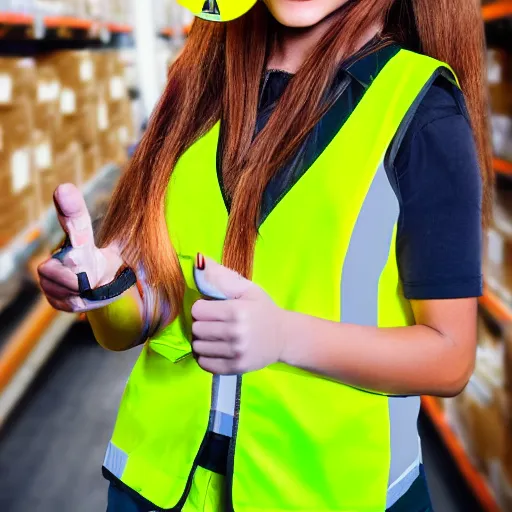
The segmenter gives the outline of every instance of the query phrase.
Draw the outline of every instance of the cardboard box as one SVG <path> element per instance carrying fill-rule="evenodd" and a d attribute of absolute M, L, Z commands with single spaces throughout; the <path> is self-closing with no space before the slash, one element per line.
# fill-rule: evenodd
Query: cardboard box
<path fill-rule="evenodd" d="M 37 204 L 35 200 L 35 186 L 32 184 L 25 188 L 14 198 L 9 206 L 2 205 L 0 212 L 0 247 L 7 245 L 14 238 L 26 229 L 31 224 L 36 220 L 38 212 L 37 209 Z"/>
<path fill-rule="evenodd" d="M 60 150 L 55 156 L 54 171 L 58 184 L 65 183 L 72 183 L 81 188 L 83 181 L 83 158 L 81 145 L 77 141 L 73 141 L 65 148 Z"/>
<path fill-rule="evenodd" d="M 505 332 L 504 369 L 504 380 L 503 399 L 506 421 L 508 426 L 507 431 L 507 445 L 506 460 L 512 477 L 512 325 L 509 325 Z"/>
<path fill-rule="evenodd" d="M 127 97 L 127 90 L 125 76 L 125 67 L 119 56 L 118 51 L 108 50 L 102 50 L 94 53 L 94 57 L 96 66 L 98 83 L 103 85 L 106 89 L 107 95 L 107 101 L 112 102 L 119 101 Z"/>
<path fill-rule="evenodd" d="M 122 138 L 126 147 L 131 144 L 135 143 L 137 138 L 133 117 L 132 105 L 128 98 L 125 98 L 117 102 L 112 102 L 109 106 L 109 110 L 111 114 L 112 126 L 124 127 L 124 132 Z"/>
<path fill-rule="evenodd" d="M 498 190 L 495 196 L 495 200 L 493 224 L 487 232 L 485 255 L 486 284 L 506 302 L 512 303 L 512 207 L 512 192 L 507 190 Z"/>
<path fill-rule="evenodd" d="M 509 116 L 512 112 L 512 76 L 511 59 L 509 53 L 503 49 L 489 48 L 487 51 L 487 74 L 491 103 L 491 109 L 493 113 Z"/>
<path fill-rule="evenodd" d="M 126 154 L 126 149 L 121 143 L 118 130 L 110 130 L 100 135 L 100 148 L 102 160 L 102 166 L 111 163 L 115 163 L 121 165 L 125 163 L 127 159 Z"/>
<path fill-rule="evenodd" d="M 26 147 L 17 149 L 11 153 L 2 155 L 0 159 L 0 166 L 2 170 L 2 174 L 0 174 L 0 185 L 2 192 L 0 203 L 0 215 L 8 214 L 12 213 L 13 209 L 19 204 L 20 198 L 33 185 L 34 181 L 33 169 L 31 160 L 32 156 L 31 147 L 26 145 Z"/>
<path fill-rule="evenodd" d="M 107 95 L 107 91 L 105 87 L 100 87 L 98 91 L 98 98 L 96 106 L 96 118 L 97 128 L 100 134 L 109 131 L 111 126 L 111 115 L 108 102 Z"/>
<path fill-rule="evenodd" d="M 35 60 L 31 58 L 2 57 L 0 60 L 0 107 L 9 107 L 16 103 L 19 97 L 25 97 L 32 101 L 36 97 L 37 77 L 37 73 Z"/>
<path fill-rule="evenodd" d="M 40 58 L 39 61 L 41 65 L 50 66 L 55 70 L 63 87 L 75 90 L 88 89 L 95 83 L 96 79 L 94 60 L 90 51 L 86 50 L 67 50 L 53 52 Z"/>
<path fill-rule="evenodd" d="M 100 146 L 97 144 L 87 146 L 83 146 L 83 177 L 85 182 L 91 179 L 100 169 L 102 165 Z"/>
<path fill-rule="evenodd" d="M 81 111 L 83 105 L 87 103 L 97 95 L 96 86 L 95 67 L 91 52 L 84 50 L 79 51 L 66 51 L 54 52 L 45 56 L 40 58 L 38 62 L 40 66 L 51 67 L 57 75 L 61 85 L 59 100 L 60 104 L 59 108 L 61 116 L 71 116 L 75 115 Z"/>
<path fill-rule="evenodd" d="M 492 115 L 491 117 L 492 133 L 492 142 L 494 151 L 497 156 L 507 159 L 512 159 L 512 59 L 509 52 L 502 49 L 489 48 L 487 52 L 487 58 L 488 66 L 487 73 Z"/>
<path fill-rule="evenodd" d="M 64 118 L 63 120 L 63 124 L 66 128 L 60 131 L 58 135 L 53 139 L 54 155 L 54 159 L 56 158 L 58 153 L 61 153 L 66 151 L 71 143 L 77 140 L 79 124 L 74 120 L 68 120 L 66 123 Z"/>
<path fill-rule="evenodd" d="M 51 159 L 52 167 L 39 167 L 37 174 L 37 189 L 39 210 L 44 211 L 53 204 L 53 193 L 58 186 L 63 183 L 72 183 L 79 187 L 83 185 L 83 157 L 81 145 L 76 140 L 71 140 L 64 146 L 53 146 L 53 151 Z"/>
<path fill-rule="evenodd" d="M 33 184 L 32 149 L 30 145 L 26 145 L 2 153 L 0 160 L 0 185 L 2 188 L 2 206 L 1 211 L 5 205 L 10 205 L 12 199 L 17 198 L 20 193 L 25 189 Z"/>
<path fill-rule="evenodd" d="M 112 75 L 113 77 L 115 73 L 116 63 L 116 52 L 113 50 L 98 50 L 93 52 L 93 56 L 95 64 L 96 70 L 96 77 L 98 82 L 103 83 L 107 82 Z"/>
<path fill-rule="evenodd" d="M 53 205 L 53 195 L 59 184 L 54 168 L 52 167 L 51 169 L 43 170 L 38 173 L 38 182 L 37 186 L 38 200 L 38 206 L 41 214 Z"/>
<path fill-rule="evenodd" d="M 54 168 L 54 148 L 52 138 L 48 132 L 37 131 L 34 135 L 33 150 L 33 156 L 35 179 L 37 203 L 38 212 L 41 214 L 47 210 L 51 205 L 53 192 L 57 186 Z M 49 187 L 47 185 L 49 176 L 53 180 Z M 46 190 L 45 186 L 52 191 L 43 193 L 43 189 Z"/>
<path fill-rule="evenodd" d="M 62 118 L 60 110 L 60 105 L 61 91 L 62 87 L 58 75 L 53 67 L 46 65 L 38 65 L 37 70 L 37 85 L 36 100 L 34 106 L 34 115 L 35 129 L 43 131 L 49 131 L 55 135 L 62 129 Z"/>
<path fill-rule="evenodd" d="M 505 344 L 504 367 L 505 380 L 504 384 L 505 390 L 510 394 L 509 396 L 510 398 L 508 402 L 509 407 L 509 411 L 511 411 L 511 417 L 512 415 L 512 327 L 509 327 L 506 332 L 505 337 Z M 512 431 L 511 434 L 512 437 Z"/>
<path fill-rule="evenodd" d="M 29 100 L 21 96 L 12 107 L 0 110 L 0 184 L 2 192 L 0 207 L 0 214 L 7 211 L 12 212 L 13 205 L 19 204 L 21 194 L 33 184 L 34 180 L 32 154 L 32 145 L 33 125 Z"/>
<path fill-rule="evenodd" d="M 502 456 L 502 465 L 511 483 L 512 481 L 512 418 L 509 412 L 507 423 L 506 421 L 506 431 L 505 448 L 504 452 Z"/>
<path fill-rule="evenodd" d="M 90 85 L 76 88 L 68 87 L 62 87 L 59 101 L 60 99 L 60 114 L 63 116 L 73 116 L 77 115 L 92 101 L 96 101 L 98 96 L 98 91 L 96 85 Z"/>
<path fill-rule="evenodd" d="M 98 138 L 97 103 L 95 100 L 89 100 L 88 102 L 84 103 L 74 116 L 65 116 L 63 119 L 63 131 L 68 131 L 72 132 L 72 137 L 85 145 L 91 145 L 96 143 Z"/>
<path fill-rule="evenodd" d="M 456 399 L 458 406 L 458 416 L 459 430 L 463 432 L 462 437 L 466 448 L 472 460 L 485 474 L 489 475 L 493 461 L 501 459 L 505 451 L 507 425 L 506 402 L 503 387 L 503 367 L 502 363 L 503 351 L 503 344 L 496 344 L 494 340 L 485 342 L 477 348 L 476 369 L 468 385 L 460 397 Z"/>
<path fill-rule="evenodd" d="M 0 153 L 13 150 L 13 149 L 30 145 L 33 131 L 33 118 L 31 106 L 31 102 L 25 97 L 19 97 L 17 101 L 10 107 L 5 109 L 0 109 Z"/>

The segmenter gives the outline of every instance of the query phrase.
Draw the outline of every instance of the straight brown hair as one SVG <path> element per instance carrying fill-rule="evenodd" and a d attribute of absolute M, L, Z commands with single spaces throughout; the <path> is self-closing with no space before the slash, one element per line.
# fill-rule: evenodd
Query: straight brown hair
<path fill-rule="evenodd" d="M 240 19 L 227 23 L 195 21 L 183 52 L 170 69 L 168 83 L 133 159 L 120 179 L 103 222 L 99 245 L 122 241 L 124 259 L 134 267 L 142 264 L 149 284 L 164 302 L 171 305 L 172 318 L 179 314 L 184 290 L 184 281 L 175 250 L 170 242 L 164 215 L 164 198 L 171 174 L 178 160 L 187 148 L 218 121 L 222 120 L 225 139 L 222 182 L 231 200 L 231 207 L 222 263 L 247 277 L 251 278 L 254 247 L 257 237 L 257 222 L 262 195 L 270 179 L 295 151 L 325 111 L 325 98 L 336 72 L 338 62 L 356 53 L 359 35 L 376 24 L 383 26 L 382 41 L 391 39 L 406 47 L 448 63 L 456 72 L 465 95 L 479 153 L 484 191 L 484 211 L 488 213 L 493 172 L 489 139 L 488 112 L 484 67 L 485 45 L 482 17 L 477 1 L 459 0 L 349 0 L 333 17 L 331 28 L 319 42 L 291 81 L 265 127 L 253 141 L 261 79 L 276 32 L 275 22 L 262 2 Z"/>

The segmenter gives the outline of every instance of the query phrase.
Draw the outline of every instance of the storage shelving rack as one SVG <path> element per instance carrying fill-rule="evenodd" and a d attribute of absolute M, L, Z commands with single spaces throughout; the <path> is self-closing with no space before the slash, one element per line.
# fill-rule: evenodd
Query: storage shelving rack
<path fill-rule="evenodd" d="M 62 235 L 54 210 L 49 209 L 36 223 L 21 233 L 8 245 L 0 249 L 0 427 L 3 425 L 40 369 L 49 358 L 73 323 L 77 321 L 76 315 L 57 312 L 49 306 L 35 284 L 35 271 L 41 256 L 38 251 L 56 246 Z M 0 12 L 0 54 L 31 55 L 56 49 L 105 48 L 133 48 L 137 64 L 144 67 L 138 70 L 139 82 L 134 90 L 130 89 L 131 96 L 141 96 L 144 101 L 144 115 L 148 116 L 154 106 L 156 90 L 155 64 L 148 57 L 146 40 L 156 40 L 159 36 L 169 40 L 183 39 L 189 31 L 185 25 L 180 31 L 178 22 L 173 28 L 157 29 L 151 16 L 134 16 L 134 25 L 119 21 L 91 19 L 72 16 L 43 15 L 37 12 Z M 104 201 L 98 200 L 109 196 L 121 171 L 120 166 L 111 164 L 99 169 L 95 177 L 83 186 L 83 192 L 93 218 L 99 217 L 105 206 Z M 147 12 L 147 4 L 138 0 L 127 0 L 127 6 L 134 12 L 142 7 Z M 135 41 L 137 35 L 143 41 L 138 45 Z"/>

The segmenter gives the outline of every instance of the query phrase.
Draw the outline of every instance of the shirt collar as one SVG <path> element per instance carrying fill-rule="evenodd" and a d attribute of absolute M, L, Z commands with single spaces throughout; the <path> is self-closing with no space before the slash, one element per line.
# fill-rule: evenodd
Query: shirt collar
<path fill-rule="evenodd" d="M 378 39 L 373 39 L 368 43 L 354 56 L 343 63 L 340 68 L 336 82 L 345 78 L 347 73 L 363 87 L 367 89 L 389 60 L 397 54 L 401 49 L 398 44 L 391 42 L 387 45 L 375 51 L 371 48 L 380 43 Z M 275 69 L 270 69 L 264 73 L 260 98 L 260 108 L 265 108 L 271 105 L 278 100 L 286 88 L 290 80 L 294 75 L 286 71 Z M 365 56 L 357 57 L 362 54 Z"/>
<path fill-rule="evenodd" d="M 342 70 L 347 73 L 348 73 L 366 89 L 370 86 L 373 81 L 390 59 L 396 55 L 401 49 L 399 45 L 391 42 L 390 44 L 376 51 L 371 51 L 363 57 L 352 60 L 342 66 Z"/>

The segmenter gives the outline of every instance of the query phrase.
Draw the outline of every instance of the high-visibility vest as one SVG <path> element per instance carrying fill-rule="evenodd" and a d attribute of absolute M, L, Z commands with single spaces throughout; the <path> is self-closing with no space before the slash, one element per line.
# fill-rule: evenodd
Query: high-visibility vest
<path fill-rule="evenodd" d="M 431 83 L 441 74 L 455 80 L 448 66 L 431 58 L 401 49 L 380 71 L 347 121 L 325 150 L 276 205 L 260 227 L 254 255 L 253 281 L 262 287 L 280 307 L 327 320 L 369 326 L 392 327 L 413 325 L 414 321 L 409 302 L 403 296 L 396 258 L 396 236 L 399 208 L 393 174 L 385 167 L 392 159 L 415 110 Z M 417 397 L 392 397 L 357 389 L 281 363 L 239 378 L 237 409 L 228 464 L 228 506 L 238 512 L 317 511 L 358 512 L 381 512 L 396 501 L 418 476 L 421 451 L 416 424 L 421 400 Z M 182 315 L 145 345 L 126 386 L 104 467 L 130 488 L 163 509 L 178 507 L 185 501 L 209 422 L 212 376 L 201 369 L 191 354 L 191 306 L 199 297 L 193 278 L 193 262 L 198 251 L 220 262 L 229 217 L 216 171 L 219 123 L 183 153 L 170 179 L 165 205 L 170 238 L 178 254 L 187 285 Z"/>

